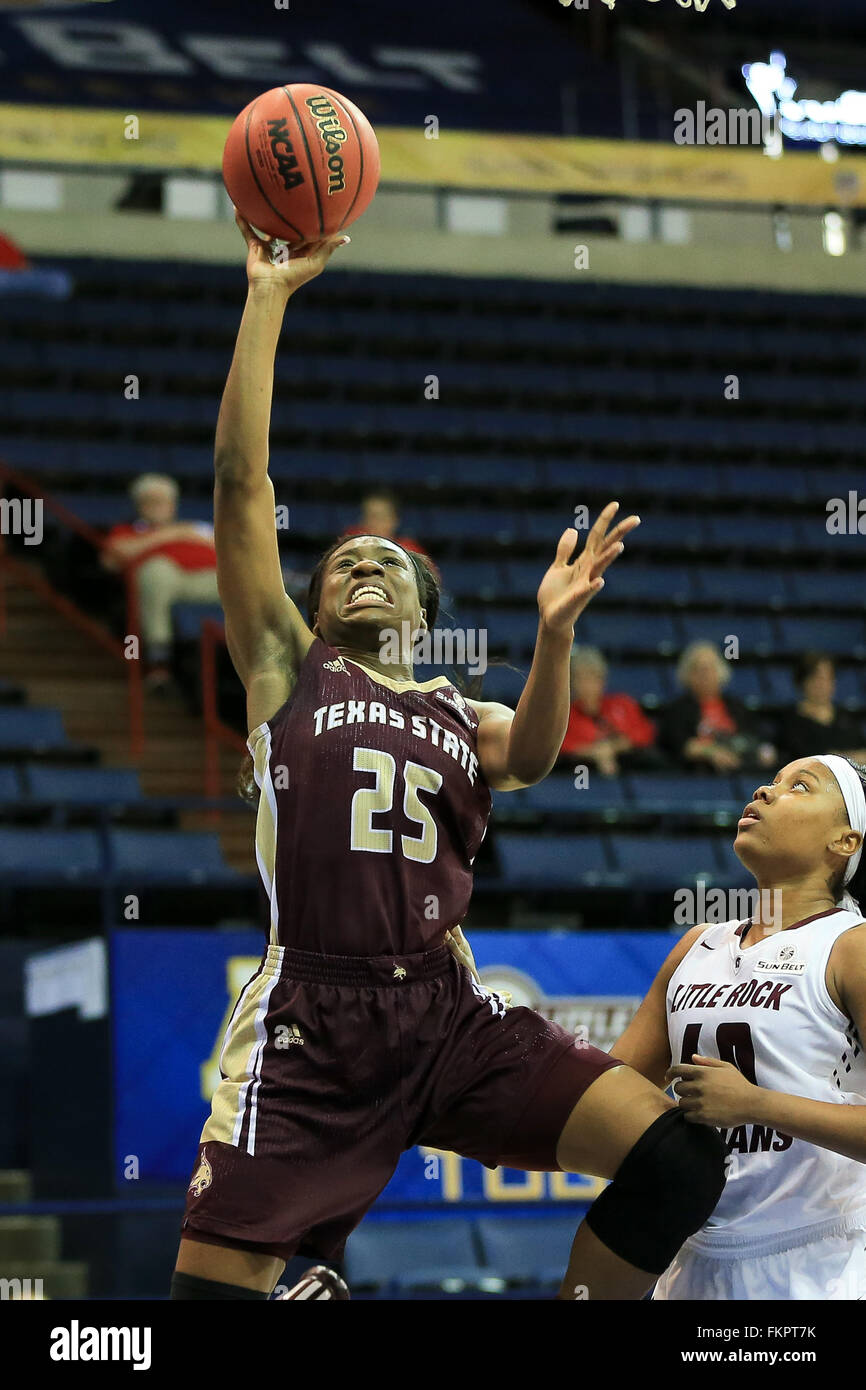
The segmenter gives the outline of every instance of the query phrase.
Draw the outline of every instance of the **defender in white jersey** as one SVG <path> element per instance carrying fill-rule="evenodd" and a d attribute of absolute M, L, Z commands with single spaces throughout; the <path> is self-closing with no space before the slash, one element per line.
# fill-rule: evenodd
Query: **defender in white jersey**
<path fill-rule="evenodd" d="M 842 756 L 830 755 L 789 763 L 771 785 L 759 788 L 740 822 L 734 849 L 758 881 L 760 908 L 749 921 L 700 926 L 688 931 L 669 957 L 631 1024 L 612 1051 L 659 1085 L 673 1084 L 675 1097 L 691 1122 L 719 1127 L 728 1150 L 727 1183 L 711 1218 L 686 1242 L 655 1288 L 655 1300 L 866 1299 L 866 969 L 866 922 L 848 887 L 857 871 L 866 827 L 866 771 Z"/>

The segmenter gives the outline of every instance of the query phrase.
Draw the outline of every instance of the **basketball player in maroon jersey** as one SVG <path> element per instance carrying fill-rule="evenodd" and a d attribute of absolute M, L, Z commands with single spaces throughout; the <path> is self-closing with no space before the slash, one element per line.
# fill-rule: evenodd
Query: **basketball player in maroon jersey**
<path fill-rule="evenodd" d="M 715 1131 L 686 1124 L 680 1109 L 646 1078 L 527 1008 L 513 1008 L 479 984 L 444 942 L 465 915 L 472 888 L 472 864 L 487 827 L 492 792 L 535 784 L 553 768 L 567 725 L 573 627 L 638 518 L 613 523 L 618 504 L 607 505 L 576 556 L 577 532 L 565 530 L 538 591 L 539 623 L 533 663 L 517 708 L 464 699 L 444 677 L 416 684 L 409 651 L 398 660 L 382 654 L 385 635 L 433 627 L 439 597 L 434 577 L 422 558 L 377 535 L 346 538 L 327 551 L 313 576 L 309 625 L 285 593 L 279 564 L 273 488 L 266 471 L 274 357 L 288 298 L 321 271 L 342 237 L 282 265 L 239 217 L 248 248 L 249 291 L 217 426 L 215 512 L 218 575 L 230 654 L 247 693 L 249 740 L 260 795 L 255 838 L 270 937 L 261 966 L 241 994 L 225 1035 L 217 1087 L 193 1171 L 172 1291 L 173 1299 L 268 1299 L 287 1260 L 300 1252 L 339 1261 L 347 1237 L 387 1184 L 403 1151 L 420 1144 L 452 1151 L 494 1167 L 574 1171 L 612 1179 L 579 1228 L 559 1298 L 639 1299 L 713 1209 L 724 1184 L 724 1148 Z"/>

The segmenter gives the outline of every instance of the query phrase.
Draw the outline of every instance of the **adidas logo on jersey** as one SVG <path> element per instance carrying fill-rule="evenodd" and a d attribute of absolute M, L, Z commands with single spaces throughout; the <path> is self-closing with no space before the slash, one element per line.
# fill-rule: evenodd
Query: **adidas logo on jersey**
<path fill-rule="evenodd" d="M 349 674 L 341 656 L 333 661 L 323 661 L 323 669 L 338 673 Z"/>
<path fill-rule="evenodd" d="M 294 1045 L 304 1046 L 305 1040 L 297 1024 L 290 1025 L 282 1024 L 277 1025 L 274 1031 L 274 1044 L 277 1049 L 284 1050 L 288 1047 Z"/>

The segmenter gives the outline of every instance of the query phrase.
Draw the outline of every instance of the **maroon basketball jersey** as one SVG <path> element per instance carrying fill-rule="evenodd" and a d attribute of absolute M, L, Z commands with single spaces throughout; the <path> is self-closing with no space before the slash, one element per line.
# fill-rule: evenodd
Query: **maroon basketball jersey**
<path fill-rule="evenodd" d="M 261 794 L 256 829 L 257 860 L 268 902 L 271 944 L 328 954 L 363 955 L 411 954 L 442 945 L 445 931 L 462 921 L 471 896 L 473 860 L 486 832 L 492 798 L 477 761 L 477 715 L 442 675 L 417 687 L 376 677 L 316 637 L 307 654 L 290 698 L 272 719 L 254 729 L 248 741 Z"/>

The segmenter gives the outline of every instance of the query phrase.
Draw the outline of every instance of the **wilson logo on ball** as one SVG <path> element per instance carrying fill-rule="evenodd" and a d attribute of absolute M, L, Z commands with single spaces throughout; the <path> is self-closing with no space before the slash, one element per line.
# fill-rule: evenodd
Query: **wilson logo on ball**
<path fill-rule="evenodd" d="M 304 178 L 298 168 L 298 162 L 289 139 L 287 123 L 284 118 L 268 121 L 268 130 L 271 154 L 276 164 L 285 189 L 290 190 L 304 183 Z M 280 146 L 288 153 L 280 153 Z"/>
<path fill-rule="evenodd" d="M 345 96 L 319 83 L 292 83 L 264 92 L 252 100 L 231 124 L 223 152 L 222 175 L 232 203 L 260 235 L 283 240 L 298 248 L 336 235 L 352 225 L 370 204 L 380 177 L 380 159 L 377 138 L 364 113 Z"/>
<path fill-rule="evenodd" d="M 318 130 L 329 158 L 328 162 L 329 180 L 328 195 L 345 190 L 345 177 L 343 160 L 340 153 L 341 146 L 348 138 L 347 133 L 340 124 L 337 114 L 333 106 L 323 93 L 306 99 L 306 103 L 315 117 Z"/>

